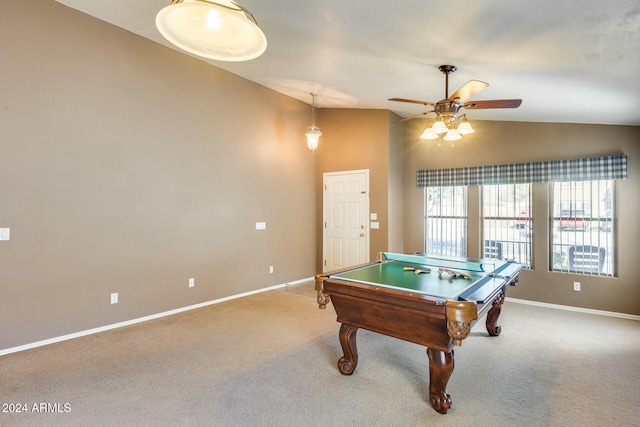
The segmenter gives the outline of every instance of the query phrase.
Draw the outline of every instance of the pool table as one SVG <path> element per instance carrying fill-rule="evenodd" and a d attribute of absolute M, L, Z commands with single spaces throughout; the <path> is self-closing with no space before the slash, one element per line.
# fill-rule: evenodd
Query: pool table
<path fill-rule="evenodd" d="M 432 407 L 444 415 L 451 406 L 452 399 L 445 389 L 454 368 L 454 345 L 460 346 L 477 320 L 486 314 L 486 327 L 490 336 L 498 336 L 502 329 L 497 323 L 504 300 L 507 285 L 515 285 L 522 267 L 519 263 L 495 259 L 480 259 L 382 253 L 376 262 L 316 275 L 316 288 L 319 308 L 326 308 L 327 303 L 332 302 L 340 323 L 339 340 L 344 354 L 338 361 L 339 371 L 345 375 L 353 374 L 358 362 L 356 332 L 361 328 L 426 346 L 429 363 L 429 400 Z"/>

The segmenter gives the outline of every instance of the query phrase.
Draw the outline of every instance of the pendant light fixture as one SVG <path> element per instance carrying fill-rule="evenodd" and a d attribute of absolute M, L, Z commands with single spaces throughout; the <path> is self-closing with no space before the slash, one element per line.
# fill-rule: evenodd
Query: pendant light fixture
<path fill-rule="evenodd" d="M 231 0 L 172 0 L 171 5 L 165 7 L 156 15 L 156 25 L 160 33 L 170 42 L 181 49 L 194 55 L 210 59 L 224 61 L 244 61 L 256 58 L 266 50 L 267 44 L 266 38 L 253 16 L 248 10 Z"/>
<path fill-rule="evenodd" d="M 321 130 L 316 126 L 315 121 L 315 107 L 316 109 L 315 101 L 317 94 L 311 93 L 310 94 L 312 97 L 312 125 L 306 130 L 305 134 L 307 138 L 307 147 L 311 150 L 312 154 L 317 149 L 318 145 L 319 139 L 322 134 Z"/>

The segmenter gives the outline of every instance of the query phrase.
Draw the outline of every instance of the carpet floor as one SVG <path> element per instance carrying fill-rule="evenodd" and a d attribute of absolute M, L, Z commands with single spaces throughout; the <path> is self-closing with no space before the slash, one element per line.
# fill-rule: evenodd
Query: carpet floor
<path fill-rule="evenodd" d="M 447 387 L 454 404 L 446 416 L 433 411 L 428 402 L 428 363 L 425 347 L 362 330 L 358 332 L 359 365 L 352 376 L 341 376 L 335 363 L 342 356 L 335 313 L 330 304 L 325 311 L 317 308 L 312 283 L 260 293 L 167 317 L 0 357 L 0 426 L 424 426 L 640 426 L 640 322 L 534 306 L 506 301 L 501 314 L 502 335 L 489 338 L 481 321 L 455 351 L 455 369 Z"/>

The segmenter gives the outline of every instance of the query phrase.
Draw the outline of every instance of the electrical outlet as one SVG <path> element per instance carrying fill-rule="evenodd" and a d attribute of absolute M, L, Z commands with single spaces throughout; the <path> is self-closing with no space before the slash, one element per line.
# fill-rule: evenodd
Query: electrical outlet
<path fill-rule="evenodd" d="M 580 291 L 581 289 L 581 283 L 579 282 L 573 282 L 573 290 L 576 291 Z"/>
<path fill-rule="evenodd" d="M 110 298 L 111 304 L 117 304 L 118 302 L 118 293 L 111 293 L 111 300 Z"/>
<path fill-rule="evenodd" d="M 195 278 L 190 278 L 188 282 L 188 284 L 190 288 L 195 286 Z"/>
<path fill-rule="evenodd" d="M 10 240 L 10 228 L 0 228 L 0 240 Z"/>
<path fill-rule="evenodd" d="M 270 274 L 274 273 L 274 267 L 272 266 L 269 267 L 269 272 Z"/>

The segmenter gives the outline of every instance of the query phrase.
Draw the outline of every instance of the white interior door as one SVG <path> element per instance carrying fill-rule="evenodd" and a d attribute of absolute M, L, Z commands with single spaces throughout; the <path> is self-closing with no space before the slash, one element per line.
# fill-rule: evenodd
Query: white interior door
<path fill-rule="evenodd" d="M 369 170 L 351 171 L 327 173 L 323 174 L 323 259 L 323 271 L 329 271 L 369 262 Z"/>

